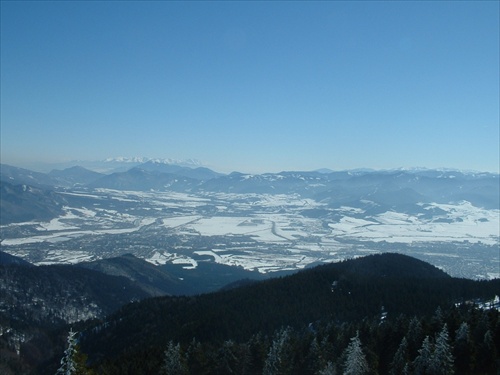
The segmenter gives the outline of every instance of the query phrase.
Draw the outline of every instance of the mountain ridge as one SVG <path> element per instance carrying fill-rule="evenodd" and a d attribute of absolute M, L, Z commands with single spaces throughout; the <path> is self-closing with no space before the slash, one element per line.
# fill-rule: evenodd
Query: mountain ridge
<path fill-rule="evenodd" d="M 101 173 L 95 172 L 85 168 L 81 166 L 74 166 L 62 170 L 56 169 L 49 172 L 48 175 L 56 179 L 58 183 L 63 186 L 72 187 L 70 186 L 86 185 L 102 177 L 104 175 Z"/>
<path fill-rule="evenodd" d="M 500 284 L 500 279 L 485 283 L 453 278 L 429 264 L 404 255 L 387 253 L 318 266 L 288 276 L 257 282 L 245 283 L 229 290 L 192 297 L 159 297 L 127 305 L 105 320 L 108 327 L 94 336 L 91 326 L 84 329 L 82 347 L 94 361 L 103 356 L 112 361 L 123 353 L 132 356 L 146 347 L 158 351 L 167 346 L 169 340 L 187 345 L 195 338 L 200 342 L 222 343 L 231 340 L 238 342 L 249 340 L 257 331 L 267 336 L 283 327 L 302 330 L 309 325 L 330 322 L 354 322 L 379 316 L 381 310 L 393 317 L 403 314 L 411 316 L 420 316 L 433 313 L 440 305 L 445 308 L 468 299 L 487 296 L 492 297 Z"/>
<path fill-rule="evenodd" d="M 53 218 L 63 213 L 63 207 L 66 201 L 60 194 L 49 188 L 44 188 L 37 184 L 33 186 L 22 184 L 18 184 L 14 185 L 6 181 L 0 181 L 0 224 L 4 225 L 17 222 L 26 222 L 39 220 L 42 221 L 49 221 Z"/>

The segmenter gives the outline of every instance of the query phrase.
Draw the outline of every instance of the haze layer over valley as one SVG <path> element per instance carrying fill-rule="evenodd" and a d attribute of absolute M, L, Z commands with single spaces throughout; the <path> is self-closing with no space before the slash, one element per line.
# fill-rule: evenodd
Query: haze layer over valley
<path fill-rule="evenodd" d="M 173 264 L 186 269 L 194 269 L 202 262 L 213 262 L 266 273 L 277 271 L 301 269 L 314 264 L 341 260 L 378 252 L 399 252 L 422 259 L 441 268 L 453 276 L 486 279 L 499 277 L 499 233 L 500 223 L 498 174 L 435 170 L 420 170 L 316 172 L 285 172 L 254 175 L 235 172 L 228 175 L 223 175 L 199 166 L 147 161 L 113 173 L 104 174 L 74 167 L 45 174 L 3 165 L 1 174 L 2 202 L 1 249 L 35 264 L 74 263 L 113 257 L 129 253 L 158 265 Z M 22 209 L 27 212 L 24 217 L 13 215 Z"/>

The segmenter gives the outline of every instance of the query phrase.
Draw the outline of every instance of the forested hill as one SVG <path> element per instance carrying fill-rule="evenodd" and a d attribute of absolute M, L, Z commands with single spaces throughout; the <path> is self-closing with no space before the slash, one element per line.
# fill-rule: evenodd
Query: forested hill
<path fill-rule="evenodd" d="M 98 271 L 104 274 L 116 276 L 122 276 L 132 281 L 151 296 L 171 295 L 180 294 L 179 292 L 183 290 L 180 285 L 180 280 L 163 271 L 158 267 L 150 263 L 136 257 L 130 254 L 125 254 L 119 257 L 103 259 L 91 262 L 83 262 L 76 265 L 78 267 Z"/>
<path fill-rule="evenodd" d="M 322 272 L 336 271 L 340 273 L 345 277 L 349 275 L 354 278 L 368 278 L 372 277 L 379 278 L 414 278 L 421 279 L 444 278 L 451 278 L 448 274 L 436 267 L 428 263 L 409 256 L 395 253 L 386 253 L 384 254 L 377 254 L 346 261 L 319 266 L 315 271 Z"/>
<path fill-rule="evenodd" d="M 26 261 L 19 257 L 13 256 L 9 254 L 2 251 L 0 251 L 0 266 L 5 265 L 13 265 L 11 264 L 17 265 L 21 265 L 29 267 L 33 266 L 32 264 Z"/>
<path fill-rule="evenodd" d="M 289 276 L 255 283 L 226 291 L 192 297 L 159 297 L 127 305 L 104 322 L 82 329 L 82 348 L 96 365 L 115 366 L 117 361 L 124 361 L 130 365 L 146 354 L 143 350 L 161 356 L 169 341 L 187 345 L 194 339 L 213 345 L 220 345 L 228 340 L 245 342 L 258 333 L 269 335 L 283 327 L 300 330 L 312 325 L 354 323 L 372 319 L 394 319 L 402 314 L 409 317 L 431 315 L 440 307 L 447 311 L 458 303 L 478 298 L 485 299 L 492 298 L 500 289 L 500 280 L 478 281 L 452 278 L 429 264 L 401 254 L 380 254 L 358 259 L 320 266 Z M 149 373 L 138 367 L 132 373 Z M 156 358 L 152 366 L 159 365 Z"/>
<path fill-rule="evenodd" d="M 142 299 L 151 296 L 137 284 L 124 277 L 111 276 L 95 271 L 68 265 L 34 266 L 14 263 L 7 266 L 0 266 L 0 292 L 2 297 L 0 301 L 0 320 L 10 322 L 3 327 L 18 329 L 30 337 L 30 333 L 27 327 L 37 325 L 39 329 L 65 324 L 96 317 L 104 317 L 130 301 Z"/>

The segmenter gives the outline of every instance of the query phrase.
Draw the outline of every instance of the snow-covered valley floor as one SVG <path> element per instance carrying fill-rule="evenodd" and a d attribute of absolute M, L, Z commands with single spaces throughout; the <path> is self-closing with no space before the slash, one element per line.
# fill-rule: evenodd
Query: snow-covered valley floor
<path fill-rule="evenodd" d="M 170 192 L 144 192 L 98 189 L 91 191 L 73 191 L 65 193 L 70 203 L 65 209 L 65 214 L 48 222 L 33 222 L 13 224 L 0 227 L 2 250 L 37 264 L 73 263 L 116 256 L 125 253 L 132 253 L 155 264 L 178 263 L 193 268 L 201 261 L 210 261 L 267 272 L 278 270 L 303 268 L 312 263 L 335 261 L 375 252 L 390 251 L 403 252 L 426 260 L 444 269 L 452 275 L 473 278 L 500 278 L 499 263 L 500 211 L 476 207 L 465 201 L 450 204 L 422 203 L 419 210 L 412 212 L 399 212 L 394 210 L 368 212 L 358 207 L 341 206 L 333 207 L 295 195 L 205 193 L 196 195 Z"/>

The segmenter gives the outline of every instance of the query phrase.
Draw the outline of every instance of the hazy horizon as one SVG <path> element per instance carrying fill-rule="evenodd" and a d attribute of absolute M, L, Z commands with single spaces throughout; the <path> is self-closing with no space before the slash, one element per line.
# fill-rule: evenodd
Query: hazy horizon
<path fill-rule="evenodd" d="M 120 156 L 200 160 L 201 164 L 219 172 L 241 171 L 251 173 L 277 172 L 286 170 L 347 169 L 445 168 L 500 173 L 500 153 L 499 2 L 21 2 L 1 2 L 1 163 L 19 166 L 75 160 L 99 160 Z"/>
<path fill-rule="evenodd" d="M 0 164 L 31 170 L 36 172 L 47 173 L 54 170 L 62 170 L 77 166 L 90 170 L 107 174 L 126 170 L 126 165 L 130 163 L 130 168 L 136 167 L 135 165 L 152 161 L 161 162 L 193 168 L 201 167 L 208 168 L 216 172 L 224 174 L 228 174 L 235 172 L 246 174 L 259 174 L 289 172 L 313 172 L 317 171 L 326 173 L 330 172 L 355 171 L 371 171 L 375 172 L 440 170 L 445 171 L 457 171 L 465 173 L 485 173 L 500 174 L 498 171 L 456 168 L 444 166 L 431 168 L 424 166 L 402 166 L 390 168 L 372 168 L 368 167 L 340 168 L 335 169 L 321 166 L 309 169 L 302 169 L 294 168 L 290 169 L 262 170 L 258 171 L 254 170 L 236 169 L 225 170 L 213 165 L 208 165 L 197 159 L 184 159 L 184 160 L 168 158 L 128 157 L 118 157 L 114 158 L 107 158 L 99 160 L 64 160 L 52 162 L 43 162 L 29 161 L 14 163 L 8 163 L 1 161 Z M 119 159 L 145 159 L 142 161 L 122 161 Z M 110 162 L 110 166 L 105 167 L 106 162 Z M 120 164 L 120 166 L 114 166 L 111 164 Z"/>

